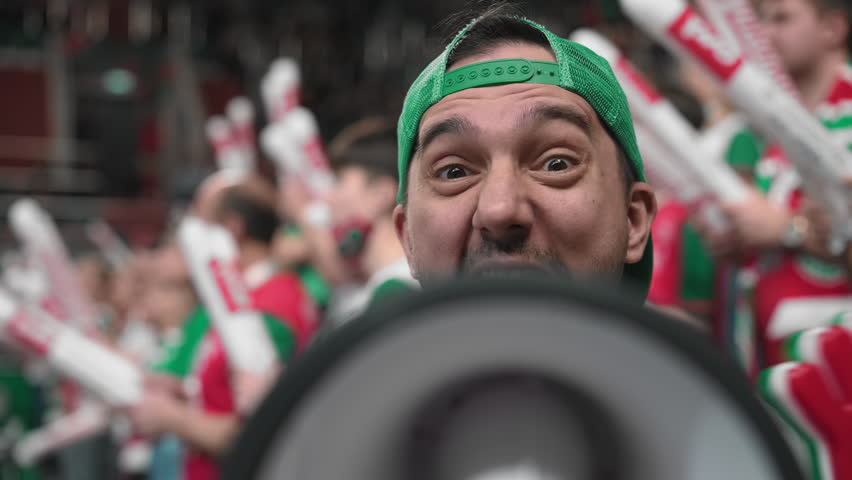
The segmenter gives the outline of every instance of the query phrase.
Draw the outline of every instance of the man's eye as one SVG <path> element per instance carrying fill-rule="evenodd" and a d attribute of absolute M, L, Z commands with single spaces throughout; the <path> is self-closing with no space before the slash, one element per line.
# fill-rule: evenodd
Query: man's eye
<path fill-rule="evenodd" d="M 549 160 L 545 163 L 544 167 L 546 171 L 561 171 L 566 170 L 570 168 L 572 163 L 569 159 L 561 157 L 556 157 Z"/>
<path fill-rule="evenodd" d="M 464 177 L 470 173 L 463 167 L 458 165 L 451 165 L 443 168 L 438 171 L 438 176 L 443 179 L 452 180 Z"/>

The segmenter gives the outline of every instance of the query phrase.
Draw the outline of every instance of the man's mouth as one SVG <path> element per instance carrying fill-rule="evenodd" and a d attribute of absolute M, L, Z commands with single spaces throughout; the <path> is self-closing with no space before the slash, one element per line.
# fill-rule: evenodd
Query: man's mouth
<path fill-rule="evenodd" d="M 510 260 L 494 260 L 484 261 L 462 271 L 462 275 L 486 278 L 515 278 L 532 275 L 551 274 L 556 273 L 550 266 L 542 264 L 519 260 Z"/>

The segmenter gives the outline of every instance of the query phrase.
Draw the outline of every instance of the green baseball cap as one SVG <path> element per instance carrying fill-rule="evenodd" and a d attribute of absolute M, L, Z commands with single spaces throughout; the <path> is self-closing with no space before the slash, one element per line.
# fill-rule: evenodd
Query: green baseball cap
<path fill-rule="evenodd" d="M 432 61 L 416 79 L 407 93 L 398 125 L 398 164 L 400 183 L 398 202 L 402 202 L 405 192 L 405 181 L 421 119 L 426 110 L 446 96 L 468 88 L 492 86 L 514 83 L 541 83 L 559 86 L 584 98 L 593 108 L 626 154 L 639 181 L 645 182 L 643 163 L 637 144 L 633 124 L 626 97 L 606 60 L 582 45 L 557 36 L 542 26 L 523 17 L 511 17 L 524 22 L 542 33 L 548 40 L 557 62 L 545 62 L 520 59 L 503 59 L 480 62 L 447 72 L 447 61 L 454 48 L 477 22 L 473 21 L 460 31 L 439 56 Z M 640 262 L 624 265 L 624 275 L 644 300 L 650 286 L 653 263 L 653 248 L 650 238 Z"/>

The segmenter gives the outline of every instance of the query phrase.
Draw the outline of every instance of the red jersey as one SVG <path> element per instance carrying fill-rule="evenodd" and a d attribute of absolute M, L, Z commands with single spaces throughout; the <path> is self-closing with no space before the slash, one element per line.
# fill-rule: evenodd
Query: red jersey
<path fill-rule="evenodd" d="M 311 297 L 304 289 L 298 276 L 287 273 L 276 273 L 263 283 L 250 291 L 255 307 L 260 311 L 272 315 L 285 323 L 296 337 L 299 350 L 303 349 L 311 339 L 318 326 L 319 312 Z"/>
<path fill-rule="evenodd" d="M 847 295 L 852 294 L 847 276 L 843 267 L 804 255 L 781 252 L 770 252 L 761 256 L 758 266 L 759 277 L 754 289 L 753 305 L 758 347 L 762 353 L 764 366 L 774 365 L 784 360 L 781 350 L 782 339 L 772 339 L 768 334 L 769 327 L 773 321 L 773 316 L 778 306 L 782 301 L 795 298 L 808 298 Z M 846 66 L 838 77 L 828 97 L 816 110 L 816 114 L 837 139 L 852 147 L 852 69 Z M 793 212 L 798 208 L 801 198 L 797 177 L 789 171 L 777 148 L 770 148 L 767 154 L 770 158 L 767 164 L 773 177 L 769 197 L 788 206 Z"/>
<path fill-rule="evenodd" d="M 227 357 L 220 337 L 214 330 L 210 330 L 204 339 L 198 354 L 198 362 L 196 376 L 198 390 L 192 395 L 192 400 L 197 408 L 208 414 L 234 414 L 236 410 L 233 392 L 231 386 Z M 219 478 L 219 467 L 216 459 L 195 449 L 187 449 L 184 464 L 184 480 L 213 480 Z"/>
<path fill-rule="evenodd" d="M 316 307 L 296 276 L 270 270 L 268 275 L 247 276 L 251 297 L 257 310 L 272 316 L 286 326 L 295 335 L 298 349 L 304 347 L 310 339 L 316 328 L 318 315 Z M 195 376 L 198 382 L 198 390 L 194 396 L 197 407 L 207 414 L 233 414 L 237 412 L 231 381 L 228 358 L 221 338 L 215 330 L 211 329 L 206 335 L 198 355 Z M 184 474 L 186 480 L 209 480 L 218 478 L 218 466 L 217 459 L 191 448 L 186 454 Z"/>
<path fill-rule="evenodd" d="M 681 231 L 687 219 L 688 211 L 686 207 L 675 201 L 668 201 L 659 209 L 652 226 L 654 265 L 648 298 L 649 302 L 659 305 L 679 305 L 681 301 L 680 297 L 681 283 L 681 266 L 682 252 Z"/>

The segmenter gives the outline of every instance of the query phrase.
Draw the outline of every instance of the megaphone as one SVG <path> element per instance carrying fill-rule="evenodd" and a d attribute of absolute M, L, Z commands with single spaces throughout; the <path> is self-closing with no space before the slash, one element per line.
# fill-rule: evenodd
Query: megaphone
<path fill-rule="evenodd" d="M 803 478 L 789 446 L 737 367 L 721 357 L 708 340 L 688 326 L 614 296 L 610 291 L 539 277 L 461 279 L 372 309 L 315 344 L 279 381 L 240 434 L 222 467 L 225 479 L 374 480 L 424 479 L 437 480 L 579 479 L 688 480 L 733 479 L 798 480 Z"/>

